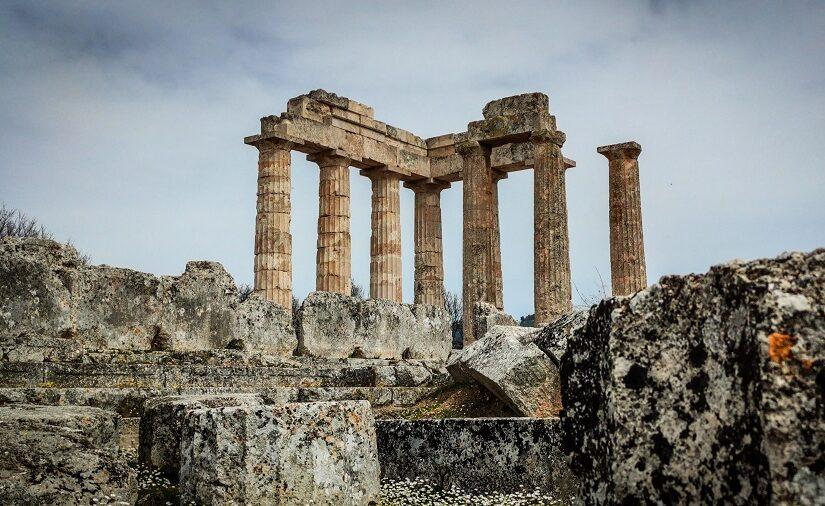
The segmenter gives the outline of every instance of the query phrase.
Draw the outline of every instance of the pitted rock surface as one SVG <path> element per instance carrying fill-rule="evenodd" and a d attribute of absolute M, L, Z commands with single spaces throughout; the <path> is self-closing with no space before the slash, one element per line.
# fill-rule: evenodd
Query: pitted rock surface
<path fill-rule="evenodd" d="M 86 349 L 158 350 L 201 350 L 226 347 L 229 343 L 276 355 L 290 355 L 297 343 L 289 314 L 280 306 L 254 296 L 240 303 L 234 281 L 220 264 L 212 262 L 188 262 L 182 276 L 156 276 L 123 268 L 84 265 L 73 248 L 48 240 L 25 238 L 3 238 L 0 243 L 0 351 L 6 360 L 35 361 L 71 358 Z"/>
<path fill-rule="evenodd" d="M 264 398 L 255 394 L 215 394 L 211 395 L 185 396 L 171 396 L 148 399 L 144 405 L 140 423 L 139 461 L 157 469 L 173 479 L 177 479 L 180 468 L 181 448 L 181 436 L 186 415 L 195 409 L 238 406 L 259 406 L 264 404 Z"/>
<path fill-rule="evenodd" d="M 588 309 L 587 310 L 574 311 L 563 316 L 554 322 L 547 325 L 534 333 L 527 334 L 521 339 L 523 343 L 530 342 L 535 344 L 558 365 L 567 347 L 567 341 L 572 334 L 586 323 L 589 313 Z"/>
<path fill-rule="evenodd" d="M 399 359 L 404 358 L 419 359 L 446 360 L 451 348 L 451 323 L 445 310 L 433 306 L 401 304 L 382 299 L 360 300 L 356 298 L 329 292 L 313 292 L 303 301 L 298 317 L 299 352 L 303 355 L 337 358 L 353 357 Z"/>
<path fill-rule="evenodd" d="M 118 455 L 112 444 L 119 436 L 120 416 L 91 407 L 75 408 L 60 408 L 18 405 L 0 408 L 0 439 L 3 443 L 0 453 L 0 503 L 12 505 L 23 504 L 90 504 L 107 496 L 120 501 L 133 502 L 137 499 L 135 473 Z"/>
<path fill-rule="evenodd" d="M 557 415 L 561 407 L 561 399 L 558 368 L 548 356 L 532 343 L 524 344 L 519 340 L 537 329 L 515 326 L 495 326 L 481 339 L 461 350 L 454 350 L 447 363 L 447 370 L 456 381 L 463 383 L 474 381 L 479 383 L 507 404 L 517 413 L 523 416 L 544 417 Z"/>
<path fill-rule="evenodd" d="M 193 501 L 200 504 L 320 504 L 363 505 L 376 503 L 379 499 L 379 469 L 373 416 L 368 403 L 361 401 L 297 403 L 278 406 L 199 409 L 188 413 L 182 440 L 182 462 L 180 484 L 182 502 Z"/>
<path fill-rule="evenodd" d="M 572 471 L 582 478 L 581 497 L 587 505 L 641 502 L 682 503 L 752 503 L 817 504 L 825 495 L 825 418 L 823 414 L 825 336 L 825 249 L 812 252 L 787 254 L 774 259 L 716 265 L 705 275 L 671 276 L 632 296 L 607 300 L 592 309 L 587 324 L 571 336 L 562 362 L 563 422 L 566 450 L 571 453 Z"/>

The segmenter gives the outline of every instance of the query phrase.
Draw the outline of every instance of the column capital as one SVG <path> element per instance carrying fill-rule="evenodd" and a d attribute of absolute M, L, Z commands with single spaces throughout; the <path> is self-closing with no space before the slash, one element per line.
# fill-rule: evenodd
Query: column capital
<path fill-rule="evenodd" d="M 450 188 L 451 184 L 448 182 L 432 178 L 429 178 L 412 181 L 406 181 L 403 183 L 404 187 L 410 189 L 416 193 L 438 193 L 445 189 Z"/>
<path fill-rule="evenodd" d="M 640 144 L 634 141 L 631 141 L 623 143 L 603 146 L 597 148 L 597 152 L 605 156 L 608 160 L 633 159 L 633 160 L 637 159 L 642 150 Z"/>
<path fill-rule="evenodd" d="M 562 131 L 558 130 L 540 129 L 532 132 L 530 139 L 533 144 L 551 142 L 559 147 L 562 147 L 566 140 L 566 134 Z"/>
<path fill-rule="evenodd" d="M 576 167 L 576 163 L 574 160 L 564 157 L 563 160 L 565 170 L 568 169 Z"/>
<path fill-rule="evenodd" d="M 307 155 L 306 159 L 317 164 L 321 167 L 334 166 L 350 166 L 352 161 L 351 159 L 338 153 L 336 150 L 328 150 L 308 155 Z"/>
<path fill-rule="evenodd" d="M 380 166 L 382 167 L 377 167 L 365 169 L 361 169 L 359 172 L 360 175 L 367 177 L 371 179 L 380 178 L 394 178 L 400 180 L 401 176 L 396 172 L 391 170 L 386 166 Z"/>
<path fill-rule="evenodd" d="M 261 152 L 273 150 L 282 150 L 291 151 L 295 147 L 296 143 L 282 139 L 276 138 L 266 138 L 257 140 L 249 144 L 257 148 Z"/>
<path fill-rule="evenodd" d="M 457 143 L 455 146 L 455 150 L 461 157 L 489 155 L 492 148 L 479 143 L 478 141 L 467 140 Z"/>
<path fill-rule="evenodd" d="M 504 179 L 508 178 L 509 174 L 506 172 L 496 170 L 492 170 L 492 181 L 494 184 L 503 179 Z"/>

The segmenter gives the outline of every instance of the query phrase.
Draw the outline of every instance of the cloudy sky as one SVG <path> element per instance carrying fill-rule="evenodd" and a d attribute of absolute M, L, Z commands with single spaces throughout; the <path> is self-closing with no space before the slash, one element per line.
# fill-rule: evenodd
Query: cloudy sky
<path fill-rule="evenodd" d="M 668 273 L 702 272 L 715 263 L 825 246 L 825 2 L 518 2 L 110 2 L 5 2 L 0 3 L 0 201 L 38 218 L 60 239 L 70 239 L 95 262 L 178 275 L 189 258 L 221 261 L 239 283 L 251 283 L 257 153 L 241 140 L 259 129 L 259 117 L 284 111 L 288 99 L 320 87 L 374 106 L 376 118 L 425 137 L 464 130 L 489 100 L 528 91 L 544 91 L 567 139 L 563 152 L 579 164 L 568 172 L 567 184 L 575 303 L 598 296 L 603 282 L 609 287 L 607 161 L 594 151 L 598 145 L 635 140 L 644 147 L 640 160 L 648 274 L 651 282 Z M 532 173 L 523 170 L 501 183 L 502 247 L 506 310 L 518 316 L 532 312 Z M 301 299 L 313 289 L 318 169 L 299 153 L 293 153 L 294 287 Z M 353 273 L 359 284 L 368 285 L 370 185 L 352 170 Z M 461 285 L 461 184 L 443 192 L 446 286 L 455 292 Z M 412 301 L 412 192 L 403 190 L 404 299 Z"/>

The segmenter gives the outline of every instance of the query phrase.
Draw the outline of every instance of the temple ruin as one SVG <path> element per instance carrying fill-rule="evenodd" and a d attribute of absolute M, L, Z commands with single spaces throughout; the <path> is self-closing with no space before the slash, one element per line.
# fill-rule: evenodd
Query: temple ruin
<path fill-rule="evenodd" d="M 474 341 L 472 310 L 477 302 L 487 302 L 503 310 L 503 292 L 498 201 L 498 184 L 509 172 L 534 169 L 534 282 L 535 326 L 546 325 L 572 309 L 565 171 L 577 164 L 561 154 L 566 135 L 556 127 L 556 117 L 550 114 L 548 96 L 541 93 L 522 94 L 489 102 L 483 109 L 483 119 L 469 122 L 467 130 L 426 139 L 374 119 L 373 108 L 320 89 L 288 100 L 286 113 L 261 118 L 261 133 L 244 138 L 244 142 L 259 149 L 259 166 L 255 247 L 255 291 L 289 309 L 292 305 L 290 211 L 290 175 L 291 151 L 301 151 L 320 168 L 316 290 L 350 294 L 351 263 L 350 210 L 350 166 L 372 181 L 370 298 L 402 302 L 400 207 L 400 185 L 415 192 L 415 303 L 444 305 L 444 278 L 440 194 L 454 181 L 463 181 L 463 279 L 464 333 L 466 343 Z M 610 161 L 610 239 L 614 294 L 628 294 L 646 287 L 637 156 L 642 149 L 636 142 L 598 148 Z"/>

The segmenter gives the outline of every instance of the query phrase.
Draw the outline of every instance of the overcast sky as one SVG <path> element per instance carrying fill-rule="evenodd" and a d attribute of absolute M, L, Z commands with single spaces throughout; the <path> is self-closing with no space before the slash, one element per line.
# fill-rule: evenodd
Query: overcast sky
<path fill-rule="evenodd" d="M 425 137 L 464 130 L 490 99 L 537 90 L 549 94 L 551 111 L 568 137 L 563 154 L 579 163 L 566 177 L 575 304 L 599 295 L 602 279 L 609 288 L 607 161 L 594 150 L 600 145 L 636 140 L 644 147 L 640 159 L 646 257 L 650 282 L 670 273 L 704 272 L 711 265 L 735 258 L 748 259 L 825 246 L 825 2 L 412 2 L 76 2 L 26 2 L 3 1 L 0 7 L 0 201 L 40 219 L 59 239 L 70 239 L 94 261 L 162 274 L 179 274 L 189 259 L 219 260 L 241 284 L 252 281 L 257 152 L 241 139 L 259 131 L 259 117 L 283 112 L 289 98 L 320 87 L 375 107 L 375 118 Z M 500 184 L 505 310 L 518 316 L 532 312 L 532 173 L 522 170 Z M 297 152 L 293 154 L 294 288 L 301 299 L 314 288 L 318 169 Z M 353 275 L 368 287 L 370 184 L 352 169 Z M 443 192 L 446 288 L 461 292 L 461 183 Z M 412 302 L 413 256 L 413 194 L 402 189 L 404 298 Z"/>

